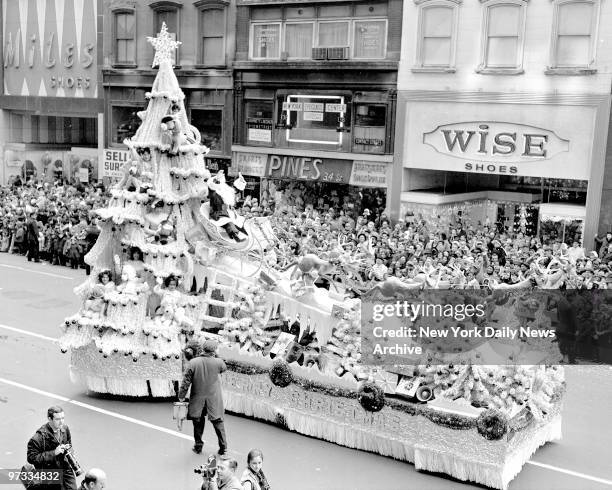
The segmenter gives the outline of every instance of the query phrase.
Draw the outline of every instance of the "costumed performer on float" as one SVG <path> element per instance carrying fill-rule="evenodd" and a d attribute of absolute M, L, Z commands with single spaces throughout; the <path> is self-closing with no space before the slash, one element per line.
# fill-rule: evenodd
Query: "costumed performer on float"
<path fill-rule="evenodd" d="M 98 275 L 98 283 L 91 288 L 80 312 L 83 318 L 99 319 L 104 315 L 106 303 L 104 295 L 115 290 L 115 284 L 112 280 L 112 274 L 110 270 L 102 270 Z"/>
<path fill-rule="evenodd" d="M 160 304 L 157 310 L 158 315 L 154 318 L 156 323 L 164 327 L 177 326 L 188 327 L 188 330 L 193 330 L 193 321 L 188 318 L 185 313 L 185 309 L 181 304 L 182 296 L 181 292 L 177 289 L 179 284 L 179 278 L 171 274 L 164 280 L 157 278 L 157 284 L 153 290 L 161 299 Z M 164 286 L 162 289 L 162 283 Z"/>
<path fill-rule="evenodd" d="M 221 170 L 212 178 L 207 181 L 209 191 L 210 213 L 210 218 L 216 226 L 224 227 L 229 237 L 237 242 L 241 242 L 245 240 L 244 235 L 248 235 L 244 227 L 245 218 L 239 215 L 234 208 L 236 201 L 235 191 L 226 183 L 224 172 Z M 240 173 L 239 176 L 234 182 L 234 186 L 241 192 L 246 188 L 246 181 Z"/>

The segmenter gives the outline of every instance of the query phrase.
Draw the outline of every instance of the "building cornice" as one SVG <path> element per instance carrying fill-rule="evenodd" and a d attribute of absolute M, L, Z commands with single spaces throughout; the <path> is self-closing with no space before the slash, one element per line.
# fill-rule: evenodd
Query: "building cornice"
<path fill-rule="evenodd" d="M 378 61 L 336 61 L 267 61 L 263 62 L 255 61 L 237 61 L 233 63 L 236 70 L 253 71 L 260 71 L 279 70 L 283 71 L 290 70 L 303 70 L 307 71 L 330 70 L 348 70 L 371 71 L 397 71 L 399 66 L 399 62 L 386 60 Z"/>
<path fill-rule="evenodd" d="M 594 94 L 584 93 L 580 94 L 560 93 L 523 93 L 519 92 L 513 93 L 458 91 L 437 91 L 415 90 L 398 90 L 398 100 L 411 101 L 479 103 L 520 104 L 563 105 L 574 105 L 578 106 L 589 105 L 598 105 L 609 100 L 611 96 L 610 94 Z"/>

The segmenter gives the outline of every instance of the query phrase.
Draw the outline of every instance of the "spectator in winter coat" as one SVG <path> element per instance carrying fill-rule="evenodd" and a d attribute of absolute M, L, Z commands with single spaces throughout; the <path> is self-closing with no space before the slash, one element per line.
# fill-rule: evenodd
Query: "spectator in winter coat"
<path fill-rule="evenodd" d="M 34 214 L 31 214 L 28 218 L 26 228 L 26 242 L 28 257 L 28 261 L 40 262 L 39 255 L 39 230 L 37 222 L 35 219 Z"/>
<path fill-rule="evenodd" d="M 66 242 L 65 251 L 65 255 L 67 259 L 70 263 L 72 269 L 77 269 L 81 263 L 82 257 L 82 248 L 75 237 L 71 237 L 69 241 Z"/>

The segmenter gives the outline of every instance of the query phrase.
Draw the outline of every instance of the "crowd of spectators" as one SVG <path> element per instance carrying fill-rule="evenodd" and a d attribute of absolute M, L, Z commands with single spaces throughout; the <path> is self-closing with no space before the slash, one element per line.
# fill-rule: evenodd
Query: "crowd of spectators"
<path fill-rule="evenodd" d="M 335 188 L 309 192 L 303 184 L 296 184 L 273 196 L 264 192 L 261 200 L 249 197 L 240 202 L 241 213 L 247 217 L 269 216 L 279 239 L 278 245 L 266 251 L 265 259 L 270 265 L 281 268 L 307 253 L 337 261 L 341 267 L 349 263 L 357 264 L 359 271 L 344 272 L 365 287 L 392 275 L 410 283 L 425 275 L 428 287 L 453 287 L 472 288 L 524 284 L 528 281 L 541 288 L 597 289 L 612 288 L 612 232 L 595 238 L 593 251 L 588 252 L 576 241 L 569 245 L 558 241 L 545 241 L 520 231 L 507 230 L 500 223 L 465 225 L 459 212 L 449 226 L 408 213 L 394 225 L 385 212 L 384 194 L 380 191 L 361 192 L 355 189 L 343 196 Z M 94 244 L 99 232 L 92 210 L 106 205 L 107 195 L 102 185 L 72 185 L 62 182 L 39 184 L 16 181 L 11 187 L 0 187 L 0 251 L 26 255 L 30 261 L 46 260 L 52 264 L 88 268 L 82 258 Z"/>
<path fill-rule="evenodd" d="M 248 217 L 269 214 L 274 209 L 272 220 L 280 245 L 266 254 L 267 262 L 282 267 L 307 253 L 341 261 L 360 264 L 360 272 L 354 279 L 366 288 L 375 282 L 394 276 L 408 282 L 414 282 L 426 277 L 426 286 L 471 288 L 531 285 L 543 288 L 596 289 L 612 288 L 612 233 L 608 232 L 602 237 L 594 237 L 594 251 L 588 251 L 577 241 L 567 244 L 557 240 L 544 240 L 521 231 L 510 230 L 502 223 L 480 223 L 476 226 L 466 225 L 462 213 L 456 213 L 449 225 L 443 225 L 447 220 L 426 220 L 409 212 L 394 225 L 385 212 L 384 196 L 377 192 L 341 198 L 337 192 L 313 193 L 299 187 L 286 189 L 283 199 L 274 204 L 270 197 L 264 195 L 262 202 L 247 198 L 243 212 Z"/>
<path fill-rule="evenodd" d="M 96 241 L 99 231 L 92 210 L 107 205 L 103 186 L 82 184 L 73 185 L 59 181 L 52 183 L 39 184 L 32 182 L 22 183 L 20 179 L 15 179 L 11 186 L 0 187 L 0 251 L 24 255 L 30 261 L 39 262 L 43 260 L 55 265 L 69 266 L 74 269 L 82 267 L 90 271 L 82 259 Z"/>

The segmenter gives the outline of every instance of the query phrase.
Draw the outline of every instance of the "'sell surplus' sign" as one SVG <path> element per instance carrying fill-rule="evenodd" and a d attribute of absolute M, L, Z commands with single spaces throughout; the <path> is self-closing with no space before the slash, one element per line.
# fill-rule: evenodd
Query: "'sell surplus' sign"
<path fill-rule="evenodd" d="M 113 179 L 119 179 L 123 176 L 122 168 L 129 159 L 129 152 L 125 150 L 111 149 L 105 149 L 104 152 L 102 160 L 101 158 L 102 166 L 101 177 L 107 177 Z"/>

